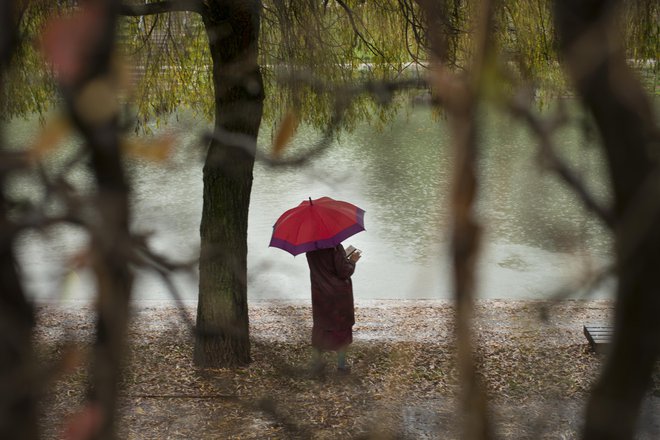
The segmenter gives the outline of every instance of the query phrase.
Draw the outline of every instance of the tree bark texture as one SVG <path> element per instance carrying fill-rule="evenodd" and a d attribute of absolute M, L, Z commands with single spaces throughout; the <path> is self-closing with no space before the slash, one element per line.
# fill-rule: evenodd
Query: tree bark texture
<path fill-rule="evenodd" d="M 588 440 L 633 439 L 641 403 L 649 386 L 660 348 L 660 234 L 660 181 L 657 161 L 658 133 L 651 105 L 640 83 L 626 64 L 615 20 L 618 3 L 613 1 L 562 0 L 555 2 L 555 21 L 561 51 L 569 74 L 585 107 L 592 114 L 601 136 L 608 163 L 614 197 L 614 231 L 618 284 L 616 295 L 614 334 L 610 352 L 588 402 L 583 438 Z"/>
<path fill-rule="evenodd" d="M 248 215 L 257 135 L 261 121 L 264 91 L 261 75 L 257 61 L 257 46 L 259 31 L 260 1 L 218 0 L 208 2 L 202 17 L 207 31 L 212 59 L 216 114 L 215 133 L 210 144 L 203 172 L 204 196 L 202 218 L 200 227 L 201 243 L 199 294 L 194 361 L 199 366 L 219 367 L 243 365 L 250 361 L 249 327 L 247 303 L 247 237 Z"/>
<path fill-rule="evenodd" d="M 0 163 L 0 438 L 33 440 L 38 438 L 36 380 L 32 341 L 32 333 L 35 322 L 34 310 L 24 293 L 17 270 L 18 264 L 13 251 L 15 237 L 7 215 L 5 188 L 7 170 Z M 4 84 L 4 70 L 9 66 L 16 42 L 16 29 L 14 5 L 12 1 L 2 1 L 0 5 L 0 91 Z M 2 152 L 4 139 L 0 138 L 0 153 Z"/>

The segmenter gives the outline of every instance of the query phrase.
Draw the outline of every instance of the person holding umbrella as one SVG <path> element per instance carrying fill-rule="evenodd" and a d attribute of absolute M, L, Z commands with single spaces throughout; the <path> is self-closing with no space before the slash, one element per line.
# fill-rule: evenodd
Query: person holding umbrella
<path fill-rule="evenodd" d="M 350 373 L 350 368 L 346 361 L 346 350 L 352 341 L 352 327 L 355 323 L 353 289 L 351 277 L 361 254 L 360 250 L 347 254 L 340 242 L 364 229 L 364 217 L 365 211 L 349 203 L 332 199 L 327 196 L 315 200 L 303 201 L 300 205 L 285 212 L 274 225 L 270 246 L 281 248 L 295 255 L 305 252 L 310 272 L 313 326 L 312 331 L 312 346 L 314 350 L 314 368 L 317 372 L 323 368 L 322 353 L 326 351 L 337 351 L 337 368 L 340 373 Z"/>
<path fill-rule="evenodd" d="M 321 352 L 326 351 L 337 351 L 337 368 L 339 372 L 348 373 L 350 369 L 346 362 L 346 349 L 352 342 L 352 327 L 355 323 L 353 290 L 351 277 L 354 272 L 356 264 L 360 257 L 359 251 L 353 252 L 347 257 L 344 247 L 340 244 L 332 248 L 314 250 L 306 253 L 307 260 L 310 270 L 313 322 L 312 335 L 312 345 L 315 351 L 314 368 L 321 369 L 323 365 Z"/>

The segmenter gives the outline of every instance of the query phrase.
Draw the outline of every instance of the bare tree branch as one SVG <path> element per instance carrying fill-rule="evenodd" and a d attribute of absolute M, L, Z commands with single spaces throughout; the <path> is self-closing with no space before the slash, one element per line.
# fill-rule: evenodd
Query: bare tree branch
<path fill-rule="evenodd" d="M 478 191 L 477 164 L 478 155 L 476 109 L 483 84 L 485 67 L 492 49 L 493 1 L 482 2 L 479 11 L 478 35 L 476 41 L 476 52 L 470 67 L 471 76 L 460 78 L 448 71 L 445 65 L 447 58 L 447 29 L 433 25 L 443 23 L 446 10 L 441 4 L 428 0 L 417 0 L 426 15 L 432 74 L 433 81 L 440 100 L 445 102 L 451 114 L 456 160 L 454 168 L 451 199 L 452 209 L 451 253 L 453 273 L 453 285 L 456 314 L 454 324 L 456 335 L 458 366 L 461 383 L 460 403 L 463 417 L 461 428 L 463 438 L 471 440 L 484 440 L 492 438 L 493 434 L 485 391 L 476 370 L 472 326 L 475 296 L 476 270 L 481 237 L 481 228 L 475 214 L 475 205 Z"/>
<path fill-rule="evenodd" d="M 144 240 L 142 240 L 134 247 L 137 254 L 139 263 L 157 273 L 168 290 L 177 305 L 177 309 L 182 319 L 192 334 L 195 332 L 195 324 L 185 311 L 182 296 L 173 281 L 172 276 L 174 272 L 181 270 L 192 272 L 199 260 L 182 263 L 173 263 L 162 256 L 149 249 Z"/>
<path fill-rule="evenodd" d="M 531 108 L 525 104 L 524 100 L 519 97 L 516 99 L 512 99 L 508 106 L 510 113 L 526 122 L 538 139 L 540 151 L 545 165 L 557 173 L 562 179 L 575 193 L 580 199 L 586 208 L 593 213 L 611 229 L 615 227 L 612 213 L 606 208 L 602 206 L 595 200 L 579 177 L 574 173 L 566 163 L 559 158 L 555 151 L 552 140 L 553 133 L 563 121 L 564 117 L 560 115 L 553 120 L 544 120 L 532 112 Z"/>
<path fill-rule="evenodd" d="M 305 84 L 317 93 L 328 93 L 335 97 L 333 113 L 328 126 L 324 128 L 321 138 L 312 146 L 298 155 L 286 157 L 274 157 L 270 154 L 261 152 L 255 148 L 255 140 L 249 136 L 224 129 L 220 127 L 204 135 L 204 142 L 212 140 L 220 140 L 227 145 L 237 148 L 254 155 L 257 160 L 269 166 L 276 167 L 297 167 L 305 165 L 328 149 L 332 144 L 335 134 L 340 128 L 347 109 L 352 101 L 365 94 L 372 97 L 379 104 L 383 105 L 389 103 L 396 92 L 414 89 L 427 88 L 427 84 L 424 80 L 418 79 L 374 81 L 368 81 L 361 84 L 337 87 L 306 74 L 298 72 L 297 74 L 283 76 L 279 81 L 285 85 L 296 85 Z M 227 166 L 232 166 L 228 161 Z"/>

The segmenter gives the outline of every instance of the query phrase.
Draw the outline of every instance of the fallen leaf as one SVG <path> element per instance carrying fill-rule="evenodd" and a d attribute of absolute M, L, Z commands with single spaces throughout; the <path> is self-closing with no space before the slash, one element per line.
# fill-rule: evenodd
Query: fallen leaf
<path fill-rule="evenodd" d="M 57 148 L 65 137 L 71 133 L 72 129 L 68 119 L 61 114 L 48 120 L 44 126 L 39 132 L 35 140 L 28 149 L 28 156 L 32 162 L 38 162 L 49 153 Z"/>

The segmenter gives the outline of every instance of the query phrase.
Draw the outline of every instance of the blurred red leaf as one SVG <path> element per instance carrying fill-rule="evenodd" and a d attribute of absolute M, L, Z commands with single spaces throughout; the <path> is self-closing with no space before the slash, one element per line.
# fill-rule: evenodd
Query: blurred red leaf
<path fill-rule="evenodd" d="M 94 438 L 99 431 L 103 420 L 102 409 L 98 404 L 90 404 L 72 415 L 65 426 L 63 437 L 64 440 L 88 440 Z"/>
<path fill-rule="evenodd" d="M 97 5 L 86 5 L 71 16 L 53 18 L 47 23 L 42 35 L 42 42 L 41 47 L 46 59 L 52 66 L 58 80 L 65 85 L 75 84 L 81 77 L 85 70 L 85 66 L 90 62 L 91 52 L 101 35 L 103 16 L 103 9 Z"/>

